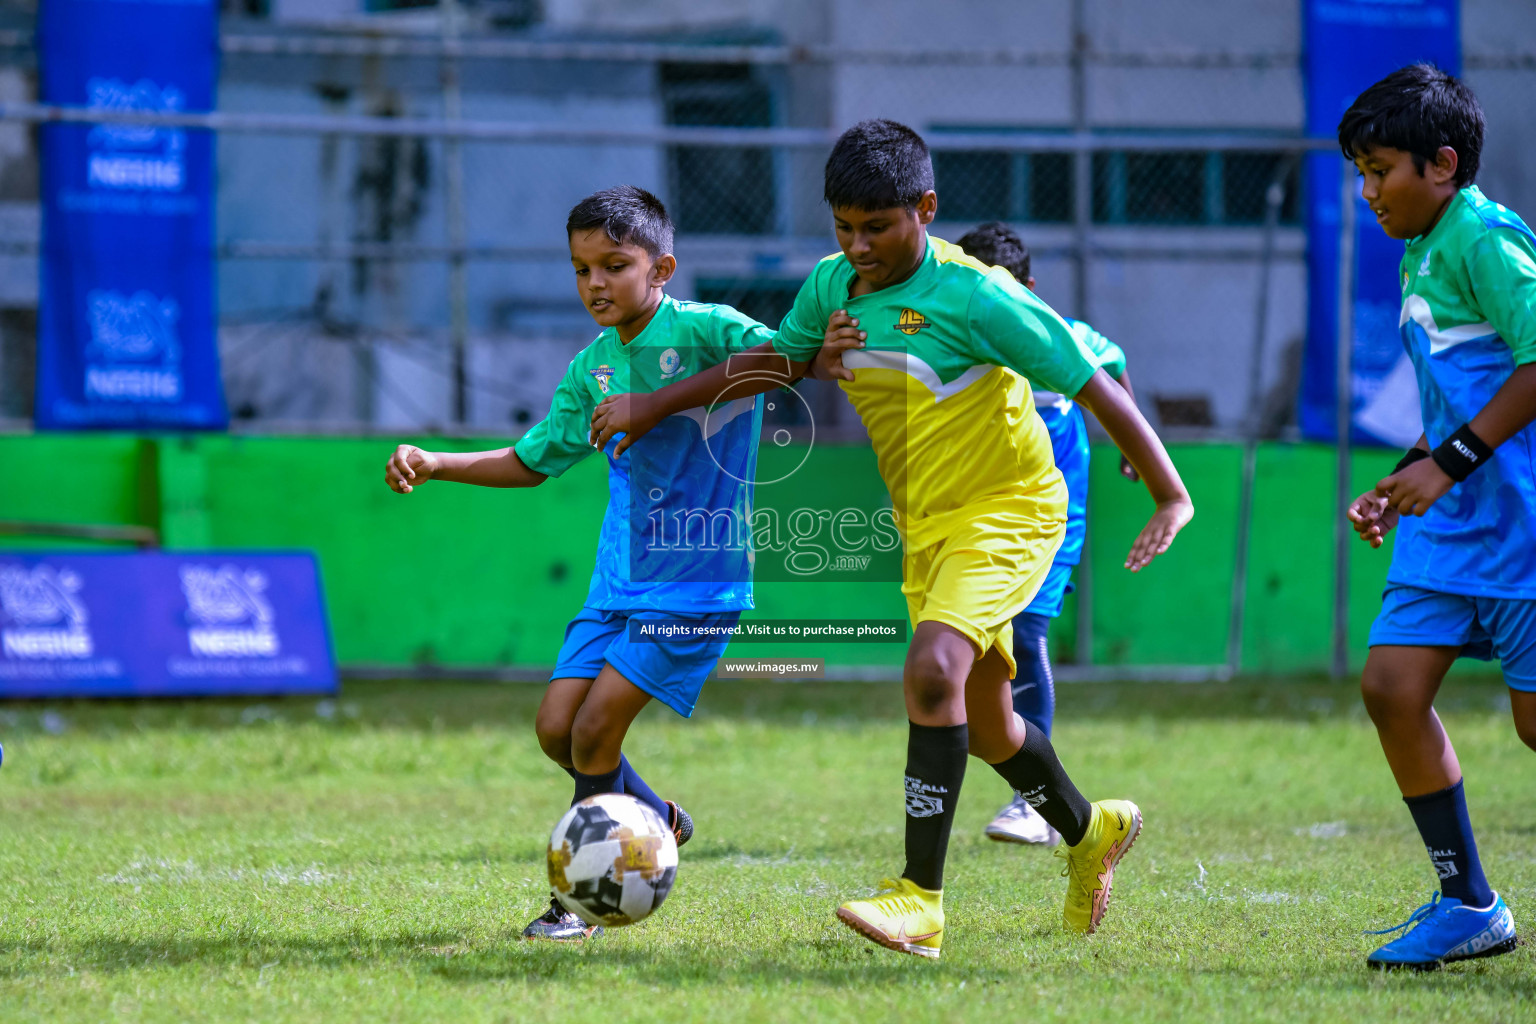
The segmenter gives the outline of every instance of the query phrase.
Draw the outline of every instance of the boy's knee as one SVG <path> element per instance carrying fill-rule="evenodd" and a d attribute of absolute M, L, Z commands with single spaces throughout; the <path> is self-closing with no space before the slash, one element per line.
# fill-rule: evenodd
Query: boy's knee
<path fill-rule="evenodd" d="M 1523 743 L 1531 749 L 1536 750 L 1536 714 L 1523 714 L 1516 713 L 1515 724 L 1517 734 Z"/>
<path fill-rule="evenodd" d="M 1378 668 L 1368 664 L 1362 675 L 1360 686 L 1363 703 L 1370 717 L 1377 723 L 1410 709 L 1403 707 L 1403 695 L 1398 687 L 1394 687 L 1390 674 Z"/>
<path fill-rule="evenodd" d="M 905 686 L 909 699 L 915 710 L 923 714 L 932 714 L 955 700 L 961 688 L 951 679 L 951 673 L 941 659 L 930 654 L 913 659 L 906 673 Z"/>
<path fill-rule="evenodd" d="M 571 750 L 572 746 L 572 723 L 562 716 L 547 713 L 541 709 L 535 721 L 535 729 L 538 742 L 545 755 L 561 766 L 568 768 L 572 766 Z"/>

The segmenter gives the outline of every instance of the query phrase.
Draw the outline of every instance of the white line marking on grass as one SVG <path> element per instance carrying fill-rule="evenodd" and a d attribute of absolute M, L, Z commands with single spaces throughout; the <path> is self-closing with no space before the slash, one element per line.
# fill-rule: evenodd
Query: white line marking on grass
<path fill-rule="evenodd" d="M 270 885 L 320 885 L 335 881 L 338 876 L 325 871 L 316 863 L 302 869 L 276 866 L 263 869 L 214 868 L 201 870 L 192 860 L 176 862 L 164 859 L 135 860 L 114 874 L 99 874 L 98 880 L 107 884 L 131 885 L 138 887 L 145 885 L 184 885 L 196 883 L 239 882 L 257 882 Z"/>
<path fill-rule="evenodd" d="M 1334 821 L 1314 824 L 1305 829 L 1295 829 L 1294 833 L 1299 836 L 1309 836 L 1313 838 L 1322 839 L 1338 838 L 1347 835 L 1347 823 L 1343 821 Z"/>

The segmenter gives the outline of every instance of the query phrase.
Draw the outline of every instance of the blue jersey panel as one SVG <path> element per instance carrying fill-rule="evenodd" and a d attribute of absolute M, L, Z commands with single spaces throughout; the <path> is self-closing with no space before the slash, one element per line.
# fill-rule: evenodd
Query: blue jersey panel
<path fill-rule="evenodd" d="M 1496 449 L 1493 459 L 1440 498 L 1423 517 L 1403 517 L 1400 523 L 1388 583 L 1466 595 L 1527 599 L 1536 598 L 1536 426 L 1528 426 Z M 1401 340 L 1415 368 L 1426 438 L 1434 448 L 1482 410 L 1513 373 L 1517 362 L 1509 344 L 1489 322 L 1442 328 L 1428 302 L 1416 292 L 1418 279 L 1407 292 L 1400 317 Z M 1513 214 L 1484 200 L 1476 204 L 1485 230 L 1514 230 L 1530 238 L 1530 230 Z M 1406 263 L 1423 251 L 1420 277 L 1449 273 L 1450 260 L 1433 255 L 1435 233 L 1410 243 Z M 1482 282 L 1485 288 L 1496 287 L 1497 282 Z"/>
<path fill-rule="evenodd" d="M 1084 545 L 1090 456 L 1086 423 L 1076 403 L 1064 399 L 1051 405 L 1037 406 L 1037 410 L 1048 429 L 1056 462 L 1066 482 L 1068 493 L 1068 516 L 1064 538 L 1044 583 L 1026 608 L 1024 613 L 1054 617 L 1061 615 L 1065 595 L 1070 591 L 1073 568 L 1079 563 Z"/>
<path fill-rule="evenodd" d="M 1054 560 L 1056 565 L 1075 565 L 1079 563 L 1084 542 L 1090 459 L 1090 452 L 1087 429 L 1082 410 L 1073 402 L 1067 401 L 1060 405 L 1037 408 L 1049 432 L 1055 461 L 1065 480 L 1068 491 L 1068 519 L 1064 540 Z"/>
<path fill-rule="evenodd" d="M 667 418 L 615 460 L 611 453 L 621 434 L 608 447 L 610 500 L 603 523 L 587 606 L 596 609 L 696 612 L 752 609 L 750 516 L 762 406 L 761 397 L 738 400 L 708 412 L 693 409 Z"/>

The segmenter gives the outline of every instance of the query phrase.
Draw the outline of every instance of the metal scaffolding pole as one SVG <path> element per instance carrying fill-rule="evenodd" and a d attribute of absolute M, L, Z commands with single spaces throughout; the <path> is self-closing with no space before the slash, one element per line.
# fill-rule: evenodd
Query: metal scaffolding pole
<path fill-rule="evenodd" d="M 1346 161 L 1342 166 L 1340 225 L 1338 252 L 1338 316 L 1336 362 L 1336 421 L 1337 439 L 1335 525 L 1335 565 L 1331 676 L 1343 679 L 1348 673 L 1348 647 L 1349 549 L 1351 529 L 1343 513 L 1352 499 L 1351 489 L 1352 361 L 1356 215 L 1356 193 L 1355 168 Z"/>
<path fill-rule="evenodd" d="M 0 122 L 134 125 L 250 134 L 319 135 L 459 139 L 464 141 L 585 145 L 830 148 L 839 134 L 828 129 L 703 127 L 666 125 L 636 126 L 585 126 L 567 123 L 456 120 L 388 117 L 269 114 L 242 112 L 177 112 L 66 106 L 17 102 L 0 102 Z M 1222 135 L 1144 135 L 1120 133 L 955 132 L 935 134 L 926 140 L 933 151 L 967 151 L 1085 153 L 1114 150 L 1169 152 L 1197 149 L 1227 152 L 1272 152 L 1291 149 L 1335 151 L 1335 140 L 1300 136 Z"/>
<path fill-rule="evenodd" d="M 465 259 L 464 182 L 462 145 L 457 137 L 444 136 L 443 144 L 447 232 L 451 254 L 448 259 L 452 404 L 454 424 L 462 426 L 468 419 L 468 383 L 467 378 L 468 318 L 467 268 Z M 440 0 L 443 44 L 441 73 L 444 119 L 452 124 L 462 121 L 462 100 L 456 47 L 460 34 L 460 9 L 457 0 Z"/>
<path fill-rule="evenodd" d="M 1243 464 L 1233 582 L 1230 598 L 1227 669 L 1234 676 L 1240 671 L 1244 638 L 1247 586 L 1258 441 L 1261 428 L 1261 401 L 1275 240 L 1285 196 L 1285 181 L 1296 165 L 1299 154 L 1291 154 L 1279 163 L 1266 190 L 1264 227 L 1255 315 L 1255 331 L 1248 382 Z"/>
<path fill-rule="evenodd" d="M 1089 288 L 1092 164 L 1091 152 L 1079 149 L 1073 156 L 1073 316 L 1082 319 L 1088 318 Z M 1086 77 L 1089 42 L 1085 0 L 1072 0 L 1071 19 L 1071 106 L 1074 134 L 1079 138 L 1089 138 Z M 1076 572 L 1076 624 L 1074 642 L 1075 659 L 1078 665 L 1087 666 L 1093 662 L 1093 583 L 1090 556 L 1081 560 Z M 1091 542 L 1091 526 L 1085 526 L 1084 548 L 1088 549 Z"/>

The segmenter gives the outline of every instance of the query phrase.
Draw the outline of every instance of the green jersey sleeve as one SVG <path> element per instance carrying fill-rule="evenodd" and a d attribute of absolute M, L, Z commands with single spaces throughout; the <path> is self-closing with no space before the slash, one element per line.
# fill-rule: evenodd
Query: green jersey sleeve
<path fill-rule="evenodd" d="M 1468 254 L 1466 264 L 1473 296 L 1488 321 L 1509 346 L 1518 366 L 1536 362 L 1536 246 L 1525 232 L 1509 227 L 1497 227 L 1483 232 Z"/>
<path fill-rule="evenodd" d="M 772 330 L 730 306 L 717 305 L 712 308 L 702 331 L 698 332 L 695 342 L 703 366 L 712 366 L 727 360 L 730 356 L 772 341 L 775 336 Z"/>
<path fill-rule="evenodd" d="M 1031 292 L 1015 281 L 1006 271 L 998 270 L 986 275 L 972 295 L 967 314 L 973 356 L 983 362 L 1010 368 L 1043 389 L 1071 397 L 1077 394 L 1101 365 L 1100 358 L 1078 339 L 1064 320 Z"/>
<path fill-rule="evenodd" d="M 513 446 L 520 459 L 531 470 L 553 477 L 559 476 L 596 451 L 589 442 L 591 416 L 596 404 L 584 382 L 579 379 L 578 357 L 571 364 L 554 393 L 549 411 L 545 418 L 528 430 Z"/>
<path fill-rule="evenodd" d="M 829 283 L 839 260 L 834 256 L 821 260 L 798 292 L 792 308 L 785 316 L 773 341 L 775 350 L 797 362 L 806 362 L 815 358 L 823 343 L 828 322 L 834 309 L 827 306 L 827 296 L 831 293 Z"/>
<path fill-rule="evenodd" d="M 1098 358 L 1099 364 L 1110 376 L 1119 379 L 1126 370 L 1126 357 L 1124 351 L 1115 343 L 1084 322 L 1078 321 L 1073 333 L 1078 336 L 1081 343 Z"/>

